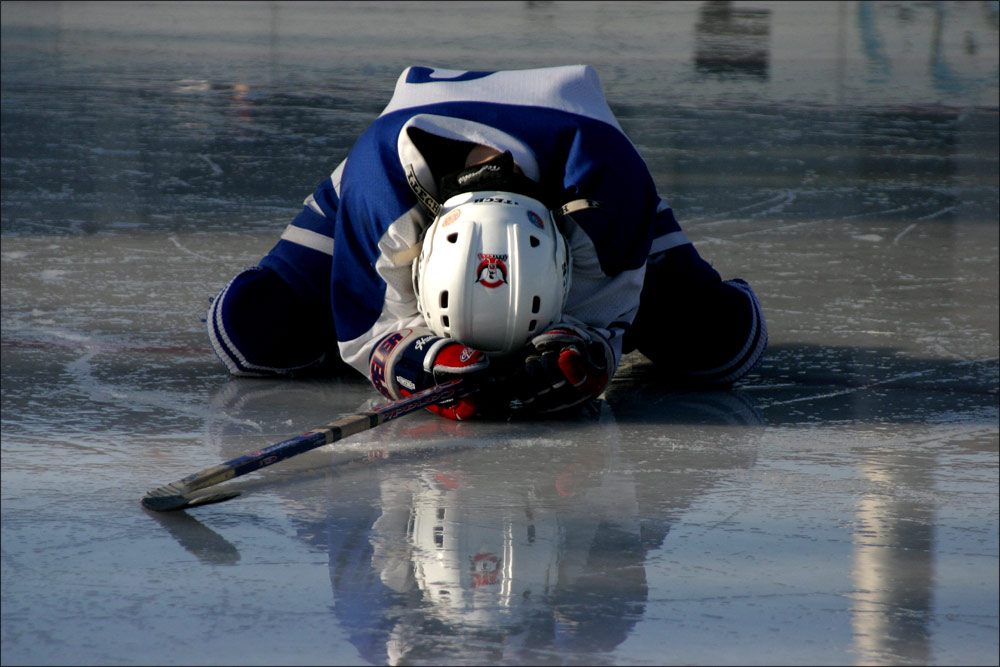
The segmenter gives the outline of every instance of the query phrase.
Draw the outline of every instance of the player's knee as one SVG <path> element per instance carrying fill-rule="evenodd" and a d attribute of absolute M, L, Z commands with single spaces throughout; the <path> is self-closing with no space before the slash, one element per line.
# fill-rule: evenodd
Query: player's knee
<path fill-rule="evenodd" d="M 209 311 L 207 325 L 214 350 L 232 374 L 244 376 L 298 375 L 311 373 L 330 366 L 329 357 L 336 350 L 336 336 L 332 321 L 328 316 L 322 321 L 318 314 L 330 311 L 328 304 L 310 304 L 272 271 L 262 267 L 253 267 L 238 274 L 215 299 Z"/>
<path fill-rule="evenodd" d="M 747 375 L 760 362 L 767 344 L 767 327 L 759 302 L 748 284 L 740 279 L 685 287 L 684 295 L 664 296 L 671 293 L 665 289 L 646 291 L 634 324 L 629 333 L 628 342 L 658 366 L 666 378 L 676 383 L 716 386 L 729 385 Z"/>

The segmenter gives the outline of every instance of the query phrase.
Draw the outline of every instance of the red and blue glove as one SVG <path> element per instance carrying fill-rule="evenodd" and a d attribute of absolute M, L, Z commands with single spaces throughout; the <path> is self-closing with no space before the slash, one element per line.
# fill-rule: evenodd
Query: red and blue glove
<path fill-rule="evenodd" d="M 614 358 L 610 344 L 597 333 L 592 334 L 579 327 L 559 323 L 530 341 L 522 372 L 517 382 L 511 384 L 515 399 L 511 403 L 512 413 L 543 414 L 559 412 L 582 405 L 597 398 L 607 385 L 614 365 Z"/>
<path fill-rule="evenodd" d="M 447 338 L 438 337 L 428 329 L 403 329 L 382 339 L 371 354 L 369 366 L 370 379 L 375 388 L 386 397 L 395 400 L 451 379 L 462 378 L 472 381 L 488 376 L 489 358 L 485 353 Z M 474 393 L 427 408 L 433 413 L 454 420 L 469 419 L 480 412 L 480 402 Z"/>

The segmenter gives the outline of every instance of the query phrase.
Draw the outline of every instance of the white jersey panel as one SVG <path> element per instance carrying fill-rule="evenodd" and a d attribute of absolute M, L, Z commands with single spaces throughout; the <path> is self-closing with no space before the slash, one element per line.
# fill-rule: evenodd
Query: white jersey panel
<path fill-rule="evenodd" d="M 474 73 L 440 68 L 409 67 L 399 76 L 393 96 L 381 115 L 408 108 L 445 102 L 480 102 L 513 105 L 535 106 L 560 110 L 601 121 L 622 129 L 607 104 L 597 72 L 588 65 L 571 65 L 555 67 L 521 70 L 499 71 L 478 76 Z"/>

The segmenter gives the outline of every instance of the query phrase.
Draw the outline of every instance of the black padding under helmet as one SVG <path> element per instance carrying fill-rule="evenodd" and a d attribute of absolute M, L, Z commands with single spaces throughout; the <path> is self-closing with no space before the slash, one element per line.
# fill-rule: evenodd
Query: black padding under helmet
<path fill-rule="evenodd" d="M 550 206 L 549 198 L 540 185 L 517 170 L 511 152 L 507 151 L 485 162 L 443 176 L 438 187 L 440 200 L 443 203 L 453 196 L 464 192 L 493 190 L 520 194 L 530 197 Z"/>

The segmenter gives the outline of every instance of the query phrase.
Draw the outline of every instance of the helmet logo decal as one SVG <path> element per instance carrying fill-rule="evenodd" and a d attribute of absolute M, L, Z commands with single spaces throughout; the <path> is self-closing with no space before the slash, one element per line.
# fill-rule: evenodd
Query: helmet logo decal
<path fill-rule="evenodd" d="M 471 203 L 497 203 L 507 205 L 521 206 L 518 202 L 510 199 L 494 196 L 490 196 L 486 197 L 473 199 Z"/>
<path fill-rule="evenodd" d="M 473 588 L 477 588 L 498 583 L 500 578 L 501 559 L 491 553 L 483 553 L 481 552 L 470 558 L 471 562 L 471 567 Z"/>
<path fill-rule="evenodd" d="M 502 255 L 478 253 L 479 260 L 481 260 L 477 268 L 477 277 L 475 282 L 479 283 L 488 288 L 493 289 L 503 284 L 507 283 L 507 268 L 505 264 L 508 255 L 504 254 Z"/>
<path fill-rule="evenodd" d="M 461 214 L 461 210 L 456 209 L 447 214 L 441 221 L 441 226 L 446 227 L 452 224 L 459 218 Z"/>
<path fill-rule="evenodd" d="M 533 211 L 527 211 L 527 216 L 530 222 L 534 225 L 540 229 L 544 229 L 544 222 L 542 218 L 538 214 Z"/>

